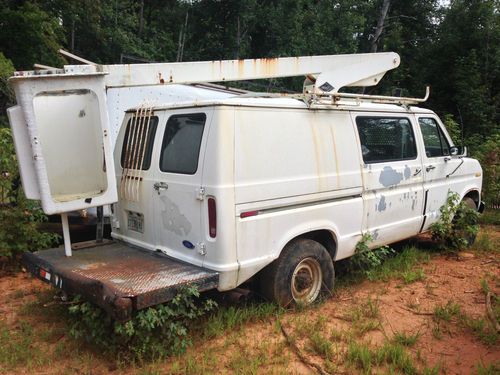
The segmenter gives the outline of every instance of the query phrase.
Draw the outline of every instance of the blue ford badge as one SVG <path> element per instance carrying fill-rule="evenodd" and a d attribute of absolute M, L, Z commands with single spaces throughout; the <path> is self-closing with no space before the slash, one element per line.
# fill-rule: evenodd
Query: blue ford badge
<path fill-rule="evenodd" d="M 182 242 L 185 247 L 189 249 L 194 249 L 195 247 L 196 246 L 189 241 L 185 240 Z"/>

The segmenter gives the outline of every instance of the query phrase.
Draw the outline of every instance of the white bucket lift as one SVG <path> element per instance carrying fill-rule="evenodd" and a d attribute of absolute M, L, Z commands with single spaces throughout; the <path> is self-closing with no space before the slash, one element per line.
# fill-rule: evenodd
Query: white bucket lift
<path fill-rule="evenodd" d="M 10 80 L 15 92 L 18 105 L 8 109 L 23 186 L 27 198 L 40 200 L 44 212 L 48 214 L 61 213 L 66 255 L 71 256 L 71 248 L 66 212 L 110 204 L 118 201 L 106 99 L 108 88 L 214 82 L 260 79 L 294 76 L 307 76 L 305 88 L 312 95 L 337 95 L 340 88 L 348 86 L 372 86 L 377 84 L 386 72 L 399 66 L 401 58 L 395 53 L 369 54 L 335 55 L 198 62 L 140 64 L 130 65 L 68 65 L 63 68 L 38 71 L 18 72 Z"/>

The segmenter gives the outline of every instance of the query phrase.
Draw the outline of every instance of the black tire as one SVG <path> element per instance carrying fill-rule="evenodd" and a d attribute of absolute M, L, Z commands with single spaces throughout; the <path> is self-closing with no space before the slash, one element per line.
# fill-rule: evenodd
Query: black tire
<path fill-rule="evenodd" d="M 465 197 L 464 199 L 463 197 L 463 201 L 467 206 L 475 211 L 478 209 L 476 204 L 473 199 L 469 197 Z M 473 245 L 476 239 L 476 235 L 469 235 L 465 237 L 465 238 L 467 242 L 467 246 L 469 247 Z"/>
<path fill-rule="evenodd" d="M 280 257 L 263 270 L 260 280 L 260 286 L 261 292 L 266 299 L 273 301 L 284 307 L 296 305 L 307 305 L 317 301 L 320 296 L 330 296 L 333 290 L 335 275 L 332 258 L 326 249 L 318 242 L 308 239 L 296 239 L 284 248 Z"/>

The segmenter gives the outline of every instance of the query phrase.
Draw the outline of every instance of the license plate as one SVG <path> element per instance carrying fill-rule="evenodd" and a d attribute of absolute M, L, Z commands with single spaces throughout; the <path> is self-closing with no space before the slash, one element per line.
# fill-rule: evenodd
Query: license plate
<path fill-rule="evenodd" d="M 132 212 L 129 212 L 128 217 L 128 229 L 141 233 L 143 233 L 143 222 L 144 224 L 143 216 L 144 215 Z"/>

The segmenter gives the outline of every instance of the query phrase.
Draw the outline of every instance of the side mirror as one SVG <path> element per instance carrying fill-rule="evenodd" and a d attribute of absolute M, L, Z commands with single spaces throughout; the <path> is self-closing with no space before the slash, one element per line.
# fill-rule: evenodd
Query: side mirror
<path fill-rule="evenodd" d="M 451 146 L 449 150 L 451 156 L 454 156 L 463 157 L 467 156 L 467 147 L 465 146 L 456 147 L 458 146 Z"/>

